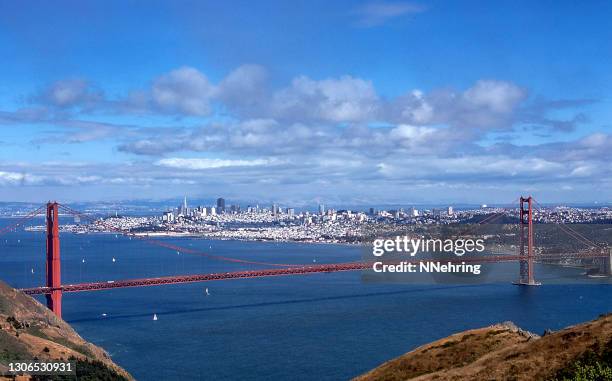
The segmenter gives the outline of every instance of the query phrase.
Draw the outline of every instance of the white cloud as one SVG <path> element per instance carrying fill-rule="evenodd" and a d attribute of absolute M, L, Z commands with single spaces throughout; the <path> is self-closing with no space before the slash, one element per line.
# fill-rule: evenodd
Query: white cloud
<path fill-rule="evenodd" d="M 526 95 L 524 90 L 517 86 L 511 83 L 503 81 L 487 80 L 478 80 L 475 85 L 464 92 L 463 97 L 467 103 L 476 107 L 485 107 L 496 113 L 509 113 L 516 107 L 518 103 L 524 99 Z"/>
<path fill-rule="evenodd" d="M 242 160 L 219 159 L 203 158 L 165 158 L 155 162 L 155 165 L 172 168 L 194 170 L 212 169 L 230 167 L 245 167 L 269 165 L 274 161 L 266 159 Z"/>
<path fill-rule="evenodd" d="M 92 106 L 96 103 L 102 101 L 104 97 L 102 92 L 91 85 L 88 81 L 81 79 L 67 79 L 53 82 L 36 97 L 44 102 L 62 108 L 77 106 L 86 107 Z"/>
<path fill-rule="evenodd" d="M 272 115 L 283 119 L 300 120 L 319 120 L 335 122 L 353 122 L 366 121 L 374 119 L 379 106 L 379 99 L 371 82 L 358 78 L 347 76 L 322 80 L 313 80 L 305 76 L 300 76 L 292 80 L 291 86 L 275 93 L 271 102 Z"/>
<path fill-rule="evenodd" d="M 5 186 L 36 185 L 42 183 L 42 177 L 40 176 L 30 174 L 25 172 L 21 173 L 8 171 L 0 171 L 0 185 Z"/>
<path fill-rule="evenodd" d="M 404 16 L 423 12 L 426 8 L 421 5 L 407 2 L 386 2 L 380 1 L 368 3 L 357 9 L 355 13 L 359 16 L 358 24 L 365 27 L 370 27 L 382 25 L 392 19 Z"/>
<path fill-rule="evenodd" d="M 0 171 L 0 184 L 5 185 L 14 184 L 18 184 L 24 181 L 25 177 L 25 175 L 20 173 L 10 172 Z"/>
<path fill-rule="evenodd" d="M 250 64 L 242 65 L 231 72 L 219 83 L 216 92 L 216 97 L 232 108 L 237 109 L 242 112 L 250 113 L 255 112 L 255 108 L 263 107 L 267 97 L 266 88 L 267 72 L 262 66 Z"/>
<path fill-rule="evenodd" d="M 422 127 L 407 125 L 399 125 L 391 130 L 390 135 L 389 133 L 391 139 L 405 140 L 409 140 L 417 143 L 422 141 L 433 134 L 436 130 L 430 127 Z"/>
<path fill-rule="evenodd" d="M 129 93 L 130 99 L 95 103 L 91 86 L 84 82 L 68 82 L 55 85 L 47 94 L 47 103 L 39 108 L 0 112 L 0 124 L 45 123 L 44 140 L 76 143 L 113 139 L 122 152 L 156 157 L 141 156 L 136 163 L 72 166 L 58 161 L 39 169 L 34 165 L 0 165 L 0 186 L 48 185 L 53 186 L 86 185 L 153 187 L 158 184 L 181 184 L 199 186 L 213 182 L 220 184 L 307 184 L 327 184 L 331 187 L 361 188 L 413 182 L 422 188 L 441 184 L 446 189 L 495 184 L 557 184 L 588 180 L 598 184 L 611 181 L 612 137 L 604 133 L 596 133 L 573 141 L 531 145 L 493 144 L 489 138 L 508 136 L 527 123 L 553 126 L 555 120 L 544 116 L 546 109 L 555 112 L 573 104 L 569 100 L 538 104 L 527 98 L 527 91 L 515 83 L 498 80 L 479 80 L 466 89 L 407 90 L 402 96 L 390 99 L 379 96 L 370 80 L 349 76 L 321 79 L 298 76 L 285 86 L 269 88 L 266 70 L 258 65 L 242 65 L 217 83 L 211 83 L 203 73 L 194 68 L 182 67 L 155 78 L 150 87 Z M 198 124 L 160 127 L 124 125 L 92 121 L 96 117 L 70 118 L 71 113 L 85 112 L 84 105 L 94 104 L 120 114 L 138 110 L 172 115 L 216 116 Z M 204 158 L 188 158 L 189 152 L 200 152 Z M 132 106 L 122 109 L 109 107 L 119 104 Z M 221 176 L 210 176 L 206 170 L 213 170 Z M 96 148 L 104 151 L 106 144 Z"/>
<path fill-rule="evenodd" d="M 214 94 L 214 87 L 208 80 L 206 76 L 194 68 L 188 67 L 181 67 L 161 76 L 154 81 L 151 91 L 151 96 L 154 103 L 163 111 L 173 113 L 184 113 L 190 115 L 208 115 L 211 110 L 210 101 Z"/>
<path fill-rule="evenodd" d="M 381 119 L 401 123 L 406 123 L 416 125 L 443 125 L 458 129 L 468 136 L 473 137 L 471 130 L 476 129 L 485 131 L 505 129 L 510 130 L 514 128 L 520 108 L 527 98 L 527 91 L 510 82 L 493 80 L 479 80 L 474 85 L 462 92 L 451 89 L 440 89 L 425 93 L 418 90 L 414 90 L 387 103 Z M 535 115 L 522 121 L 527 122 L 535 121 Z"/>

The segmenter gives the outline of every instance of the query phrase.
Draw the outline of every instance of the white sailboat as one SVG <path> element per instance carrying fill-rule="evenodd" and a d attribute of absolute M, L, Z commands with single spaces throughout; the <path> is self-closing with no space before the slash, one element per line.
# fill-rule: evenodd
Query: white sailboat
<path fill-rule="evenodd" d="M 157 321 L 158 319 L 157 315 L 154 313 L 153 318 L 154 321 Z"/>
<path fill-rule="evenodd" d="M 210 295 L 209 290 L 208 288 L 205 288 L 205 293 L 208 297 Z"/>

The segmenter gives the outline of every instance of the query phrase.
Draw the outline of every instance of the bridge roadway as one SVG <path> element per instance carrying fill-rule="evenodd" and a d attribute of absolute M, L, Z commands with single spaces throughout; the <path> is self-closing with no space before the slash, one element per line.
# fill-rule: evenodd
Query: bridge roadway
<path fill-rule="evenodd" d="M 278 276 L 301 275 L 334 272 L 364 270 L 372 267 L 373 262 L 352 262 L 348 263 L 321 264 L 297 267 L 264 269 L 257 270 L 202 274 L 160 277 L 85 283 L 62 285 L 61 292 L 77 292 L 103 290 L 118 288 L 139 287 L 211 281 Z M 423 261 L 461 263 L 489 263 L 508 262 L 526 260 L 526 257 L 517 255 L 492 255 L 483 257 L 469 258 L 458 257 L 447 260 L 441 259 L 423 259 L 411 258 L 401 261 L 409 263 L 418 263 Z M 53 289 L 49 287 L 22 288 L 21 290 L 24 294 L 33 295 L 49 294 Z M 559 259 L 559 256 L 534 256 L 535 261 L 546 259 Z M 592 253 L 581 258 L 594 258 L 603 256 L 602 254 Z"/>

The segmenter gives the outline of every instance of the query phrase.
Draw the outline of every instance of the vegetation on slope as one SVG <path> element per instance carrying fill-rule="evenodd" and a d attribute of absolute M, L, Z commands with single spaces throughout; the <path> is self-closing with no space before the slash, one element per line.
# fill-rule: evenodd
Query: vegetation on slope
<path fill-rule="evenodd" d="M 355 379 L 362 381 L 437 380 L 539 380 L 562 381 L 570 380 L 583 381 L 612 381 L 612 313 L 592 321 L 563 329 L 557 332 L 547 333 L 541 337 L 519 329 L 511 323 L 506 323 L 459 333 L 423 346 L 386 363 Z"/>
<path fill-rule="evenodd" d="M 58 318 L 45 307 L 32 298 L 12 288 L 0 281 L 0 374 L 7 372 L 9 362 L 20 361 L 52 361 L 71 359 L 76 362 L 76 372 L 79 380 L 131 380 L 132 378 L 126 371 L 115 364 L 104 350 L 84 340 L 66 323 Z M 73 380 L 75 376 L 33 376 L 29 379 L 40 380 Z"/>
<path fill-rule="evenodd" d="M 609 341 L 603 345 L 597 346 L 590 348 L 584 353 L 573 360 L 566 366 L 560 369 L 551 381 L 612 381 L 612 340 Z"/>

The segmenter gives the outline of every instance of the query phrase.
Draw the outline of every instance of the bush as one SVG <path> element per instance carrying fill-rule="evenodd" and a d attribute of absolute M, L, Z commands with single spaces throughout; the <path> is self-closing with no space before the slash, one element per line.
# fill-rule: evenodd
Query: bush
<path fill-rule="evenodd" d="M 612 381 L 612 339 L 604 346 L 602 351 L 597 351 L 589 350 L 577 358 L 567 366 L 557 372 L 556 376 L 552 379 L 555 381 Z"/>

